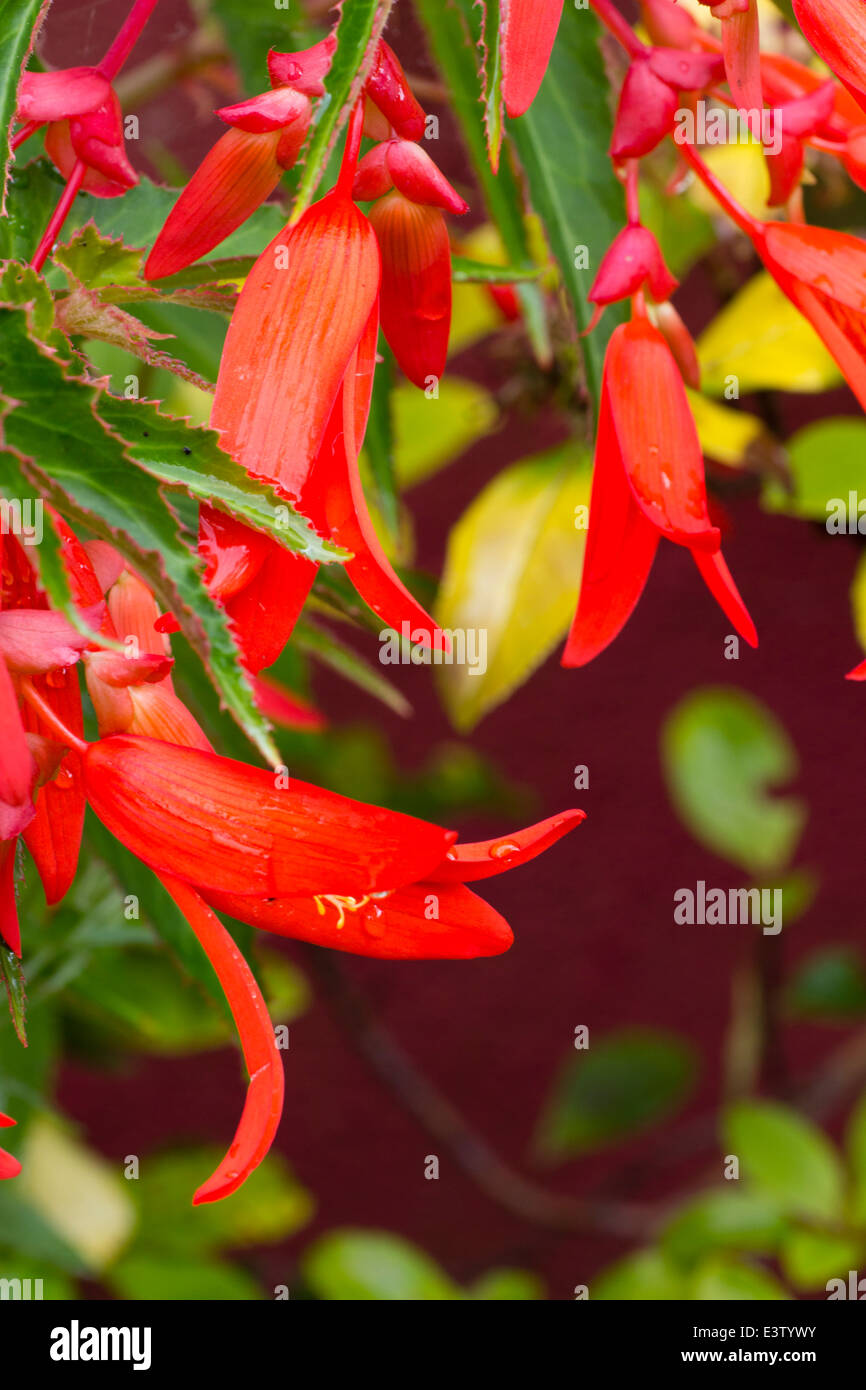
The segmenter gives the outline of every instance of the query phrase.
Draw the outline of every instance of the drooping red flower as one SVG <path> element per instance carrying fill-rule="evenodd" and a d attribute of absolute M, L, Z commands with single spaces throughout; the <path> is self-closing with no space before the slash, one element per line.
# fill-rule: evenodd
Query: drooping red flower
<path fill-rule="evenodd" d="M 721 75 L 722 61 L 718 54 L 639 45 L 633 56 L 621 90 L 610 150 L 611 157 L 616 161 L 645 156 L 673 129 L 676 115 L 681 106 L 681 92 L 702 91 Z"/>
<path fill-rule="evenodd" d="M 19 1175 L 21 1171 L 21 1163 L 5 1150 L 0 1147 L 0 1180 L 13 1178 Z M 11 1127 L 15 1125 L 16 1121 L 10 1117 L 0 1112 L 0 1128 Z"/>
<path fill-rule="evenodd" d="M 285 171 L 294 166 L 309 129 L 312 116 L 312 98 L 324 94 L 323 82 L 336 48 L 336 39 L 331 35 L 308 50 L 290 54 L 269 54 L 269 66 L 275 89 L 216 112 L 231 128 L 210 150 L 178 198 L 143 267 L 146 278 L 157 279 L 173 274 L 207 254 L 241 225 L 275 189 Z"/>
<path fill-rule="evenodd" d="M 360 162 L 352 194 L 360 201 L 375 200 L 368 214 L 378 240 L 382 262 L 380 309 L 382 329 L 402 370 L 413 383 L 423 389 L 444 373 L 450 331 L 452 299 L 451 249 L 443 209 L 460 215 L 468 211 L 468 205 L 454 190 L 425 151 L 409 141 L 394 139 L 375 146 Z"/>
<path fill-rule="evenodd" d="M 606 356 L 586 547 L 578 608 L 561 663 L 566 667 L 583 666 L 606 648 L 626 623 L 643 591 L 661 536 L 688 549 L 714 598 L 749 645 L 757 645 L 756 632 L 722 556 L 719 531 L 709 523 L 702 454 L 680 372 L 663 334 L 640 314 L 612 334 Z"/>
<path fill-rule="evenodd" d="M 563 10 L 563 0 L 503 0 L 501 21 L 502 71 L 503 94 L 507 113 L 512 119 L 523 115 L 533 103 L 546 73 Z"/>

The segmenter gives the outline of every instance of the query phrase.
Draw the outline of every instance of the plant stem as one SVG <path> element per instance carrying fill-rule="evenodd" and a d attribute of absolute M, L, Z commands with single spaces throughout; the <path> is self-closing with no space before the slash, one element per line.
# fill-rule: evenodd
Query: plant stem
<path fill-rule="evenodd" d="M 136 0 L 119 32 L 97 68 L 110 82 L 114 79 L 126 61 L 156 5 L 157 0 Z"/>
<path fill-rule="evenodd" d="M 693 145 L 686 143 L 678 146 L 681 155 L 697 174 L 725 212 L 748 236 L 753 237 L 760 229 L 760 224 L 732 195 L 705 163 Z"/>
<path fill-rule="evenodd" d="M 632 59 L 642 56 L 647 52 L 647 47 L 636 35 L 626 20 L 615 7 L 611 0 L 590 0 L 592 6 L 603 25 L 618 40 Z"/>
<path fill-rule="evenodd" d="M 54 210 L 44 233 L 30 264 L 37 271 L 41 270 L 64 223 L 85 176 L 86 167 L 83 161 L 77 159 L 64 190 Z"/>

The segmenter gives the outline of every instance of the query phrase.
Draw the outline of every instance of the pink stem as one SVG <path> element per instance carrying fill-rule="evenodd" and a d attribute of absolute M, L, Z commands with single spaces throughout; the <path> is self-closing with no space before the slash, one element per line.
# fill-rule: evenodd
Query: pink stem
<path fill-rule="evenodd" d="M 112 82 L 126 61 L 156 5 L 157 0 L 136 0 L 119 32 L 102 60 L 97 66 L 97 70 Z"/>
<path fill-rule="evenodd" d="M 736 201 L 727 189 L 703 161 L 691 144 L 682 144 L 678 149 L 683 158 L 694 170 L 725 212 L 745 233 L 751 237 L 760 232 L 760 224 L 740 203 Z"/>
<path fill-rule="evenodd" d="M 85 176 L 86 167 L 83 161 L 77 160 L 70 175 L 63 193 L 52 215 L 30 264 L 37 271 L 41 270 L 64 223 Z"/>
<path fill-rule="evenodd" d="M 639 160 L 630 158 L 627 162 L 626 177 L 626 194 L 628 222 L 630 226 L 639 226 L 641 222 L 639 194 Z"/>
<path fill-rule="evenodd" d="M 364 110 L 364 99 L 363 94 L 356 104 L 350 117 L 342 163 L 335 191 L 340 196 L 350 199 L 355 177 L 363 132 Z"/>
<path fill-rule="evenodd" d="M 647 52 L 647 46 L 639 39 L 625 19 L 616 8 L 611 0 L 589 0 L 600 21 L 625 49 L 631 58 L 638 58 Z"/>
<path fill-rule="evenodd" d="M 10 147 L 12 151 L 15 151 L 39 129 L 42 123 L 35 121 L 30 121 L 23 126 L 10 140 Z"/>

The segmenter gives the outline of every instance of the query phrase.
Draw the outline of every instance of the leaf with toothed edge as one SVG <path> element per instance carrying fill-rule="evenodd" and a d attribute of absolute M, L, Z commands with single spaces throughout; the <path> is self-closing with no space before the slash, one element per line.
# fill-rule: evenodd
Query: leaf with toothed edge
<path fill-rule="evenodd" d="M 0 126 L 4 145 L 3 154 L 2 195 L 0 199 L 0 214 L 6 215 L 6 197 L 9 165 L 11 160 L 10 137 L 16 107 L 17 91 L 22 71 L 31 53 L 39 30 L 49 7 L 50 0 L 0 0 Z"/>
<path fill-rule="evenodd" d="M 81 526 L 114 545 L 147 582 L 164 608 L 174 611 L 183 632 L 205 664 L 225 704 L 262 755 L 276 765 L 281 761 L 265 720 L 258 711 L 225 616 L 203 588 L 195 536 L 184 535 L 177 514 L 164 490 L 166 478 L 186 489 L 186 480 L 175 470 L 152 472 L 139 465 L 127 443 L 97 412 L 109 402 L 102 386 L 73 375 L 67 364 L 29 337 L 25 315 L 18 306 L 0 306 L 0 366 L 5 396 L 3 404 L 3 445 L 17 458 L 28 482 L 74 526 Z M 140 429 L 148 417 L 157 429 L 185 429 L 146 402 L 114 402 L 114 406 L 135 405 Z M 158 445 L 166 439 L 155 434 L 154 463 L 159 464 Z M 185 437 L 194 442 L 196 431 L 189 430 Z"/>
<path fill-rule="evenodd" d="M 374 60 L 377 43 L 386 25 L 394 0 L 340 0 L 338 22 L 333 32 L 338 44 L 329 72 L 324 79 L 325 95 L 315 103 L 309 136 L 301 155 L 302 166 L 292 217 L 294 223 L 311 203 L 337 138 L 361 92 Z"/>

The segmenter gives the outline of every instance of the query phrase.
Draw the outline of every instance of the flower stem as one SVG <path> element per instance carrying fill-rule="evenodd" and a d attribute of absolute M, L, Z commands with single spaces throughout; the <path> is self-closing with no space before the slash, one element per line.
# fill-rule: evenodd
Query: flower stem
<path fill-rule="evenodd" d="M 356 103 L 349 120 L 345 147 L 336 189 L 338 195 L 347 198 L 351 197 L 360 150 L 363 131 L 364 109 L 364 99 L 362 95 Z"/>
<path fill-rule="evenodd" d="M 43 724 L 63 743 L 82 755 L 86 754 L 88 747 L 86 742 L 71 732 L 35 687 L 30 678 L 24 678 L 20 683 L 21 694 L 26 702 L 38 715 Z"/>
<path fill-rule="evenodd" d="M 97 66 L 97 70 L 110 81 L 114 79 L 126 61 L 156 5 L 157 0 L 136 0 L 119 32 L 102 60 Z"/>
<path fill-rule="evenodd" d="M 615 7 L 611 0 L 589 0 L 600 21 L 625 49 L 631 58 L 637 58 L 647 52 L 647 47 L 636 35 L 626 20 Z"/>
<path fill-rule="evenodd" d="M 710 170 L 693 145 L 686 143 L 677 146 L 681 155 L 697 174 L 727 215 L 751 238 L 760 230 L 760 224 L 731 194 L 714 173 Z"/>
<path fill-rule="evenodd" d="M 37 121 L 30 121 L 21 127 L 17 133 L 11 137 L 10 144 L 10 150 L 15 151 L 40 128 L 41 123 Z"/>
<path fill-rule="evenodd" d="M 37 271 L 41 270 L 64 223 L 85 176 L 86 167 L 82 160 L 77 160 L 72 170 L 63 193 L 52 215 L 30 264 Z"/>

